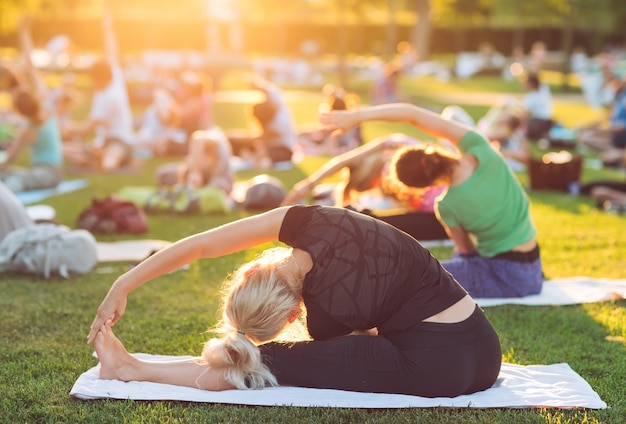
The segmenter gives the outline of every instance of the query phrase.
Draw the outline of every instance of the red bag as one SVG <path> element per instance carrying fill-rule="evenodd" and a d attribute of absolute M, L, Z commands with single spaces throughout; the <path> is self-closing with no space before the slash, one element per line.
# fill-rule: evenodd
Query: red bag
<path fill-rule="evenodd" d="M 102 200 L 92 199 L 92 205 L 80 213 L 77 219 L 77 227 L 88 230 L 93 233 L 106 234 L 125 233 L 138 234 L 142 234 L 148 231 L 147 219 L 144 211 L 133 202 L 121 199 L 114 195 L 110 195 Z"/>

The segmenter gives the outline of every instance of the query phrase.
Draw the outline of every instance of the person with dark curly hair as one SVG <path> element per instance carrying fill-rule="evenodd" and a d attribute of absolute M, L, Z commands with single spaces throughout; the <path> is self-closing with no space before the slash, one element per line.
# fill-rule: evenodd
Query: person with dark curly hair
<path fill-rule="evenodd" d="M 451 259 L 442 261 L 443 265 L 473 297 L 518 297 L 540 293 L 544 278 L 535 227 L 529 211 L 529 200 L 523 188 L 502 157 L 484 136 L 475 131 L 473 127 L 445 118 L 435 113 L 411 104 L 401 103 L 368 107 L 350 111 L 335 111 L 319 116 L 322 123 L 339 131 L 347 130 L 366 121 L 377 120 L 407 122 L 434 136 L 448 140 L 458 148 L 459 154 L 436 144 L 427 144 L 404 147 L 396 152 L 391 164 L 391 175 L 397 182 L 398 189 L 410 188 L 417 190 L 439 185 L 448 185 L 446 192 L 436 199 L 435 213 L 455 243 L 455 251 Z"/>

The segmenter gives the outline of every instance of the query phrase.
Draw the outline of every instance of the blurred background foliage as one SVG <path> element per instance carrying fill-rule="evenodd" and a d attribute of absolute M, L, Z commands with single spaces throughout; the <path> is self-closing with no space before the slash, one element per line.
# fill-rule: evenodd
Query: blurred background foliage
<path fill-rule="evenodd" d="M 111 0 L 122 45 L 129 49 L 162 48 L 203 48 L 206 36 L 206 24 L 214 24 L 226 33 L 233 24 L 243 27 L 243 44 L 247 51 L 261 51 L 266 54 L 297 54 L 302 41 L 309 39 L 316 40 L 324 53 L 336 53 L 342 49 L 352 53 L 392 54 L 399 40 L 409 40 L 423 59 L 432 53 L 453 53 L 463 50 L 474 50 L 481 42 L 492 42 L 499 51 L 509 54 L 514 46 L 526 47 L 539 38 L 546 42 L 549 49 L 569 50 L 581 44 L 591 54 L 597 53 L 608 43 L 623 43 L 626 39 L 626 3 L 622 0 L 314 0 L 178 0 Z M 31 13 L 38 22 L 34 36 L 41 41 L 58 33 L 66 34 L 86 50 L 98 50 L 100 45 L 98 21 L 101 17 L 102 0 L 0 0 L 0 46 L 16 46 L 15 30 L 20 14 Z"/>

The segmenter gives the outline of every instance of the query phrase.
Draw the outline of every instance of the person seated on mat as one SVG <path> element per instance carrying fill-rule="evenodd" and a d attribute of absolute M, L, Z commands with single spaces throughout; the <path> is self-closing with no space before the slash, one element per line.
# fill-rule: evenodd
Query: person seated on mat
<path fill-rule="evenodd" d="M 263 168 L 268 168 L 277 163 L 291 161 L 297 138 L 293 116 L 280 87 L 274 83 L 263 78 L 256 76 L 249 80 L 252 87 L 262 92 L 265 99 L 251 108 L 251 113 L 254 124 L 259 130 L 252 135 L 247 132 L 229 131 L 227 135 L 230 141 L 235 155 L 241 157 L 251 163 L 254 167 Z"/>
<path fill-rule="evenodd" d="M 406 98 L 406 96 L 402 91 L 400 85 L 400 80 L 402 76 L 402 68 L 395 60 L 384 65 L 381 74 L 374 81 L 370 90 L 370 102 L 375 105 L 398 102 Z"/>
<path fill-rule="evenodd" d="M 547 137 L 549 131 L 553 124 L 553 108 L 551 91 L 548 85 L 541 82 L 537 74 L 532 73 L 527 78 L 524 87 L 526 91 L 523 97 L 523 104 L 525 112 L 524 120 L 526 124 L 525 129 L 525 134 L 528 139 L 533 140 L 537 140 Z"/>
<path fill-rule="evenodd" d="M 498 335 L 483 312 L 472 298 L 424 247 L 411 236 L 377 219 L 343 208 L 298 205 L 278 208 L 187 237 L 161 250 L 118 278 L 100 305 L 86 341 L 94 344 L 100 363 L 100 378 L 127 381 L 146 381 L 192 387 L 208 390 L 253 389 L 278 385 L 438 397 L 451 397 L 489 389 L 498 378 L 502 356 Z M 201 357 L 169 363 L 144 361 L 130 355 L 110 329 L 125 313 L 128 296 L 140 286 L 185 264 L 203 258 L 216 258 L 276 240 L 288 246 L 270 248 L 259 257 L 239 267 L 227 283 L 222 303 L 221 337 L 210 340 L 205 344 Z M 280 335 L 305 311 L 307 332 L 290 343 L 279 343 Z"/>
<path fill-rule="evenodd" d="M 332 156 L 341 154 L 358 147 L 362 145 L 363 141 L 360 127 L 354 128 L 348 132 L 338 137 L 333 137 L 328 131 L 321 131 L 317 123 L 313 129 L 302 131 L 298 134 L 298 138 L 297 143 L 294 149 L 303 156 L 312 155 L 327 155 Z M 324 85 L 323 91 L 326 96 L 326 100 L 318 106 L 318 111 L 323 112 L 330 110 L 344 110 L 353 108 L 358 106 L 359 99 L 356 94 L 346 92 L 343 88 L 335 86 L 331 84 Z"/>
<path fill-rule="evenodd" d="M 72 115 L 82 96 L 78 90 L 74 88 L 72 83 L 68 82 L 64 82 L 62 86 L 57 88 L 53 95 L 54 106 L 59 124 L 62 142 L 77 142 L 81 141 L 73 131 L 74 123 Z"/>
<path fill-rule="evenodd" d="M 25 65 L 27 69 L 26 74 L 30 82 L 30 88 L 25 81 L 12 92 L 12 101 L 14 109 L 26 120 L 26 125 L 18 131 L 14 140 L 8 143 L 5 157 L 0 162 L 0 178 L 12 192 L 56 187 L 63 180 L 63 165 L 62 142 L 56 114 L 52 105 L 47 102 L 48 96 L 45 84 L 31 61 L 32 41 L 29 28 L 30 24 L 30 17 L 24 17 L 20 20 L 19 29 L 20 42 Z M 29 150 L 30 166 L 26 167 L 17 166 L 13 164 L 25 150 Z"/>
<path fill-rule="evenodd" d="M 505 98 L 494 105 L 476 124 L 471 116 L 461 107 L 457 105 L 449 105 L 442 111 L 441 116 L 455 120 L 473 128 L 485 135 L 495 149 L 501 153 L 507 164 L 512 170 L 520 172 L 526 170 L 526 164 L 530 159 L 530 147 L 528 141 L 524 135 L 521 117 L 522 113 L 517 104 L 515 99 Z"/>
<path fill-rule="evenodd" d="M 602 181 L 593 183 L 592 189 L 587 186 L 583 187 L 581 191 L 589 189 L 588 194 L 596 200 L 598 206 L 607 211 L 616 211 L 622 213 L 626 212 L 626 183 L 616 183 L 612 181 L 608 181 L 604 182 Z"/>
<path fill-rule="evenodd" d="M 479 119 L 476 126 L 478 130 L 488 137 L 490 141 L 497 142 L 501 144 L 505 144 L 518 133 L 522 131 L 525 124 L 523 120 L 524 114 L 524 106 L 516 99 L 509 96 L 503 96 L 493 105 L 483 117 Z"/>
<path fill-rule="evenodd" d="M 406 145 L 418 144 L 421 142 L 402 134 L 396 133 L 373 140 L 364 145 L 333 158 L 308 177 L 294 185 L 283 202 L 283 205 L 291 205 L 299 202 L 319 188 L 323 180 L 339 172 L 347 169 L 343 181 L 336 185 L 330 194 L 334 199 L 334 206 L 340 207 L 349 206 L 359 210 L 364 208 L 359 204 L 359 194 L 375 191 L 378 198 L 387 205 L 386 209 L 397 210 L 401 208 L 402 212 L 389 214 L 370 210 L 364 212 L 387 222 L 408 233 L 419 240 L 440 240 L 450 238 L 434 214 L 434 199 L 446 189 L 445 184 L 427 188 L 423 192 L 407 191 L 400 196 L 392 189 L 393 181 L 389 179 L 390 162 L 394 152 Z"/>
<path fill-rule="evenodd" d="M 531 158 L 531 148 L 528 140 L 520 129 L 523 121 L 517 116 L 512 114 L 506 114 L 501 117 L 500 126 L 492 135 L 484 133 L 492 143 L 493 147 L 501 153 L 506 159 L 509 166 L 515 171 L 521 171 L 525 170 L 526 164 Z"/>
<path fill-rule="evenodd" d="M 609 124 L 607 128 L 597 125 L 587 127 L 579 131 L 579 142 L 595 150 L 600 152 L 600 158 L 605 165 L 619 166 L 626 151 L 626 73 L 622 78 L 616 91 L 614 100 L 611 107 L 610 118 Z"/>
<path fill-rule="evenodd" d="M 626 212 L 626 181 L 610 180 L 596 180 L 585 183 L 580 188 L 581 194 L 588 195 L 592 197 L 596 202 L 597 206 L 602 209 L 609 211 L 616 211 L 622 213 Z M 621 159 L 620 165 L 626 170 L 626 153 L 624 153 Z"/>
<path fill-rule="evenodd" d="M 483 117 L 479 119 L 476 128 L 490 140 L 492 144 L 505 158 L 508 165 L 515 171 L 523 171 L 526 167 L 526 163 L 530 160 L 531 152 L 529 142 L 525 134 L 526 121 L 525 123 L 526 114 L 523 106 L 519 100 L 509 96 L 503 96 L 493 105 Z"/>
<path fill-rule="evenodd" d="M 170 155 L 174 149 L 179 153 L 182 151 L 187 151 L 187 140 L 188 136 L 183 129 L 178 128 L 178 124 L 180 120 L 177 103 L 171 90 L 163 84 L 161 85 L 156 85 L 152 92 L 152 101 L 145 110 L 140 118 L 140 122 L 137 133 L 137 147 L 147 150 L 152 155 L 161 156 Z"/>
<path fill-rule="evenodd" d="M 214 126 L 206 130 L 193 132 L 189 142 L 189 150 L 183 162 L 164 165 L 157 170 L 157 179 L 160 185 L 170 185 L 177 184 L 195 189 L 208 186 L 217 188 L 223 191 L 226 195 L 230 196 L 235 178 L 234 171 L 231 166 L 232 151 L 229 141 L 221 128 Z"/>
<path fill-rule="evenodd" d="M 180 75 L 178 88 L 175 93 L 175 99 L 178 106 L 177 112 L 179 119 L 178 128 L 187 135 L 187 141 L 195 131 L 211 128 L 214 124 L 213 107 L 212 80 L 209 76 L 193 70 L 185 70 Z M 188 152 L 185 148 L 178 151 L 174 149 L 171 153 L 184 155 Z"/>
<path fill-rule="evenodd" d="M 490 144 L 486 138 L 468 126 L 411 104 L 391 104 L 362 108 L 352 111 L 337 111 L 320 115 L 321 122 L 340 132 L 367 121 L 377 120 L 409 123 L 429 134 L 447 139 L 459 149 L 459 155 L 436 145 L 425 144 L 403 147 L 395 153 L 391 163 L 391 175 L 398 187 L 419 189 L 444 184 L 449 186 L 445 194 L 436 199 L 435 213 L 455 243 L 454 257 L 441 263 L 473 297 L 518 297 L 540 293 L 544 279 L 535 226 L 530 215 L 528 196 L 502 157 Z"/>
<path fill-rule="evenodd" d="M 137 136 L 139 146 L 149 150 L 151 154 L 159 156 L 185 156 L 189 150 L 189 143 L 193 132 L 211 128 L 213 124 L 213 100 L 210 90 L 212 83 L 211 78 L 191 70 L 183 70 L 177 78 L 159 79 L 155 84 L 152 95 L 152 102 L 143 113 Z"/>
<path fill-rule="evenodd" d="M 68 162 L 81 166 L 88 166 L 104 172 L 113 171 L 131 163 L 134 155 L 134 147 L 136 139 L 133 129 L 133 119 L 122 69 L 119 63 L 116 38 L 113 29 L 113 24 L 109 1 L 106 1 L 104 18 L 102 23 L 104 32 L 105 52 L 106 60 L 97 61 L 89 71 L 95 89 L 88 119 L 82 122 L 75 123 L 72 129 L 67 131 L 78 137 L 84 137 L 94 131 L 97 135 L 90 146 L 86 146 L 81 142 L 64 144 L 64 153 Z"/>

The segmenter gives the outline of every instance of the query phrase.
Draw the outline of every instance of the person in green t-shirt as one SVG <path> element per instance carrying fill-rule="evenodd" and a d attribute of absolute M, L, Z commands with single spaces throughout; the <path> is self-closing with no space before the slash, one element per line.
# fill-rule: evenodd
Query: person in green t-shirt
<path fill-rule="evenodd" d="M 378 120 L 410 123 L 419 129 L 436 137 L 448 140 L 458 148 L 459 152 L 455 153 L 437 144 L 408 146 L 397 151 L 391 163 L 392 173 L 399 189 L 406 190 L 408 186 L 416 190 L 438 185 L 449 185 L 447 191 L 436 200 L 435 210 L 438 218 L 456 245 L 451 259 L 442 261 L 443 265 L 473 297 L 518 297 L 540 293 L 544 278 L 535 227 L 529 212 L 529 200 L 524 190 L 499 153 L 492 148 L 488 140 L 469 126 L 443 118 L 438 114 L 410 104 L 397 103 L 362 108 L 348 111 L 334 111 L 320 116 L 320 121 L 331 129 L 341 132 L 367 121 Z"/>

